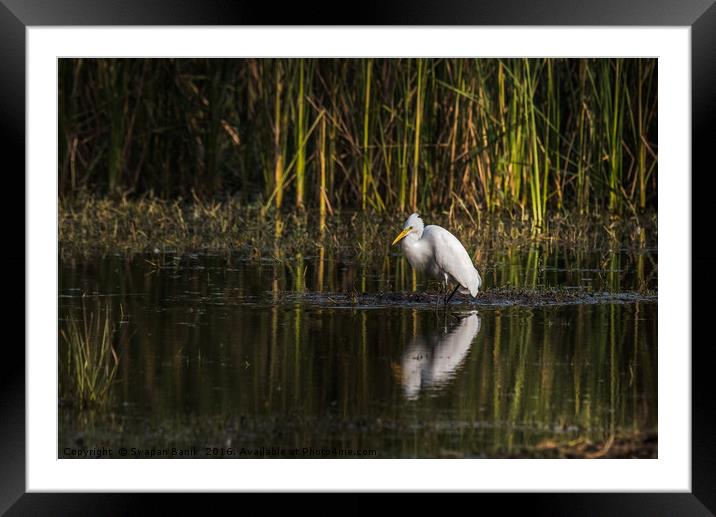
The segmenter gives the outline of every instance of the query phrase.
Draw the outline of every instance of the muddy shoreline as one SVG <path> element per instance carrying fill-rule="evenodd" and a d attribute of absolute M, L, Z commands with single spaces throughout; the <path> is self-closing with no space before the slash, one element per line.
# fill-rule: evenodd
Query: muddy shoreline
<path fill-rule="evenodd" d="M 548 288 L 540 289 L 496 288 L 482 291 L 474 298 L 456 295 L 449 303 L 449 307 L 462 308 L 478 308 L 562 306 L 583 304 L 592 305 L 605 304 L 658 303 L 657 293 L 652 291 L 646 292 L 629 291 L 625 292 L 594 292 L 572 289 Z M 425 291 L 426 292 L 334 293 L 305 293 L 287 292 L 274 299 L 276 303 L 300 303 L 325 307 L 342 308 L 397 307 L 402 306 L 421 307 L 443 306 L 441 293 Z"/>

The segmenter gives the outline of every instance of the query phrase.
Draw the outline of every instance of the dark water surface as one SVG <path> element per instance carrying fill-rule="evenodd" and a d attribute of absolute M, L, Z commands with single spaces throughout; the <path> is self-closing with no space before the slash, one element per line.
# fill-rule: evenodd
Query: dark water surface
<path fill-rule="evenodd" d="M 298 457 L 332 457 L 358 450 L 379 457 L 496 457 L 538 450 L 547 441 L 589 440 L 602 443 L 614 436 L 657 431 L 657 303 L 649 302 L 555 305 L 540 307 L 481 307 L 459 302 L 446 313 L 431 306 L 407 306 L 396 303 L 385 306 L 339 305 L 328 303 L 332 293 L 428 290 L 436 287 L 414 275 L 403 259 L 390 255 L 380 267 L 341 263 L 318 255 L 281 261 L 245 262 L 232 257 L 204 255 L 64 258 L 59 263 L 60 327 L 81 315 L 81 304 L 110 303 L 117 325 L 120 365 L 109 401 L 103 409 L 78 410 L 73 404 L 59 404 L 59 457 L 69 456 L 66 448 L 112 447 L 114 457 L 122 446 L 130 450 L 193 448 L 198 457 L 213 452 L 226 457 L 248 457 L 252 454 L 292 456 L 298 448 Z M 617 292 L 656 289 L 656 252 L 542 256 L 529 251 L 502 254 L 493 269 L 483 272 L 486 287 L 511 286 Z M 60 340 L 60 386 L 67 382 L 63 360 L 66 345 Z"/>

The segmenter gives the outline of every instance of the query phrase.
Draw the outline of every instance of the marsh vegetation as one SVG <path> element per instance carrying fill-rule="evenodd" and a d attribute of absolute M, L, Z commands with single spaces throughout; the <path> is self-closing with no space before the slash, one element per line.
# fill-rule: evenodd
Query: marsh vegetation
<path fill-rule="evenodd" d="M 650 59 L 60 59 L 60 195 L 73 196 L 80 189 L 112 195 L 152 193 L 164 199 L 233 197 L 265 208 L 315 210 L 322 218 L 337 207 L 403 214 L 410 211 L 519 214 L 540 225 L 562 210 L 589 213 L 603 210 L 629 215 L 656 205 L 657 153 L 657 61 Z"/>

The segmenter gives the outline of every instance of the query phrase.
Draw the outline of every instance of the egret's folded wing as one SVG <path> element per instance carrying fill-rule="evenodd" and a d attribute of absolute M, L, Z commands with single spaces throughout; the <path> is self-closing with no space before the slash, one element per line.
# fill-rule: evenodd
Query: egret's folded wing
<path fill-rule="evenodd" d="M 459 283 L 470 291 L 473 296 L 476 294 L 480 285 L 480 278 L 478 273 L 475 268 L 469 255 L 458 239 L 448 231 L 438 226 L 431 225 L 426 228 L 427 233 L 429 229 L 430 238 L 434 244 L 436 263 Z"/>

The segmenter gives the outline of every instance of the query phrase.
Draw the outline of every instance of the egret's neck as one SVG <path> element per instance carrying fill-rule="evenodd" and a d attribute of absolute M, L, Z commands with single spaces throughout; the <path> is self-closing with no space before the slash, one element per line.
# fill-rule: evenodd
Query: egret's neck
<path fill-rule="evenodd" d="M 430 260 L 431 256 L 425 242 L 422 241 L 417 233 L 411 231 L 401 242 L 402 250 L 412 267 L 419 269 Z"/>
<path fill-rule="evenodd" d="M 401 242 L 402 247 L 404 252 L 413 247 L 420 242 L 420 237 L 417 232 L 413 231 L 404 237 Z"/>

